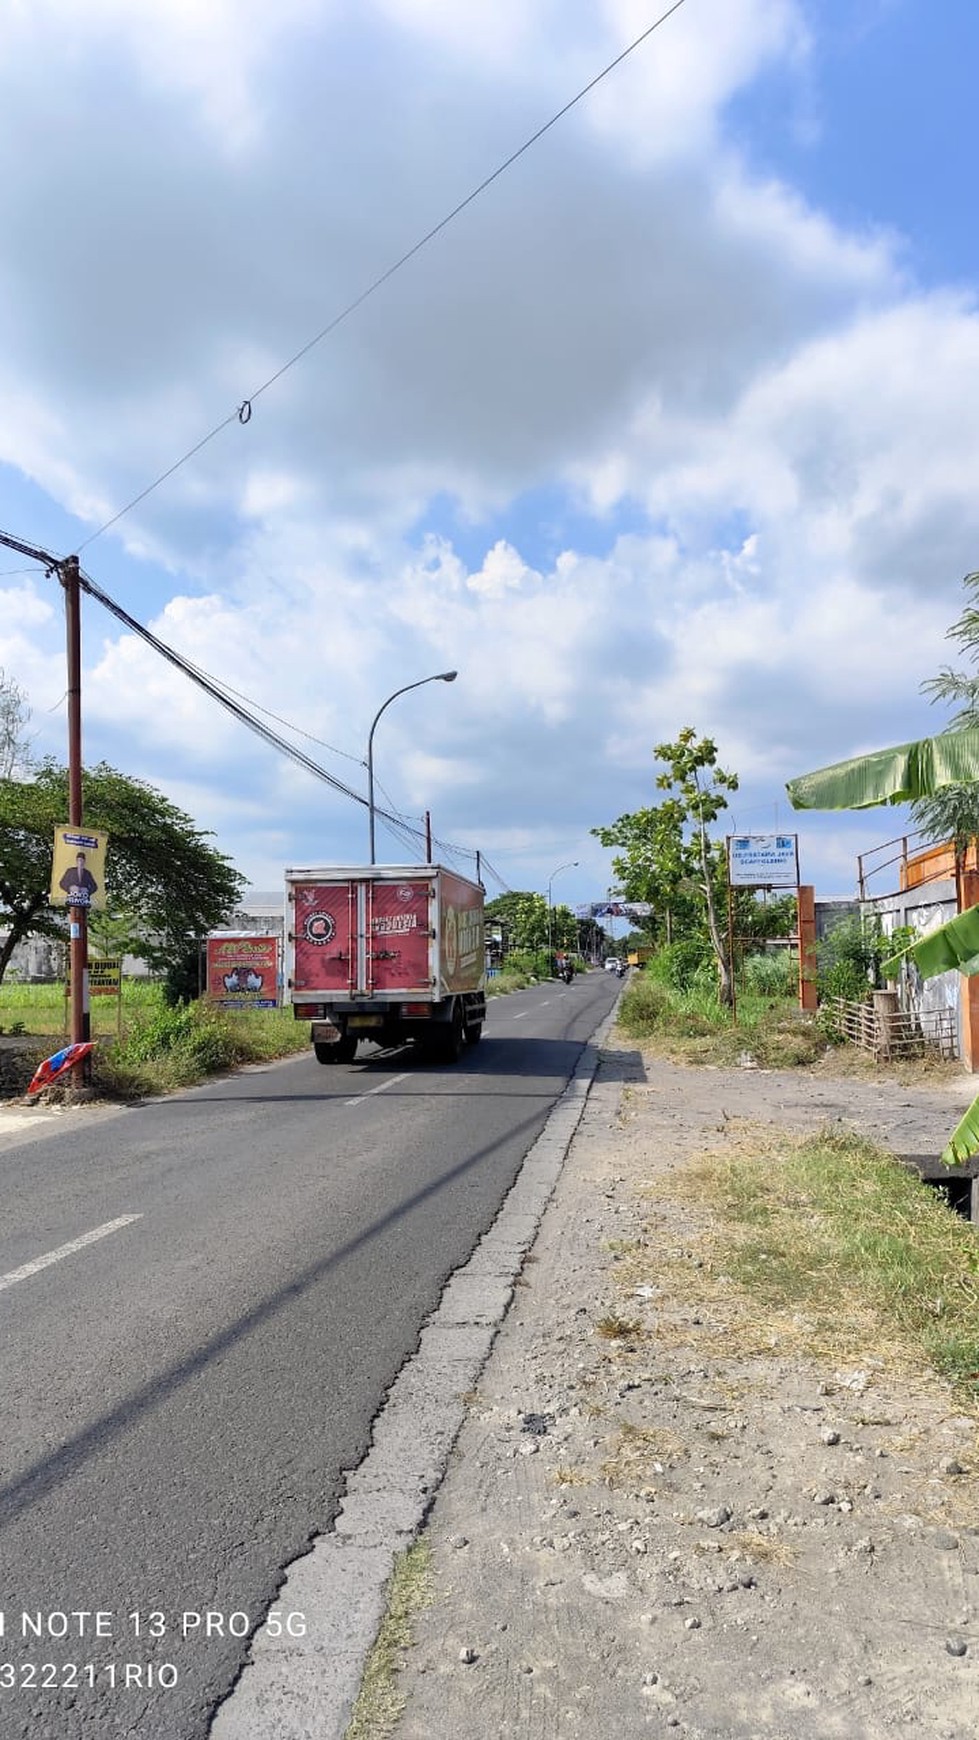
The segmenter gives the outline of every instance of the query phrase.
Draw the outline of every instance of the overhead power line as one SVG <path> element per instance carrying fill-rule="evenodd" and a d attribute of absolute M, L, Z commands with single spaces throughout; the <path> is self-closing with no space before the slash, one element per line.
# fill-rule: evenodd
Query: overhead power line
<path fill-rule="evenodd" d="M 299 765 L 343 795 L 362 806 L 367 808 L 367 798 L 331 774 L 296 745 L 281 737 L 237 701 L 218 681 L 194 665 L 142 624 L 112 598 L 83 570 L 79 579 L 82 589 L 96 600 L 117 619 L 199 687 L 240 722 L 271 746 L 279 749 Z M 383 812 L 385 820 L 398 827 L 410 828 L 400 817 Z"/>
<path fill-rule="evenodd" d="M 503 161 L 404 253 L 333 317 L 207 433 L 90 535 L 79 547 L 79 553 L 116 524 L 192 459 L 234 422 L 244 425 L 250 423 L 255 402 L 333 332 L 426 247 L 664 24 L 686 1 L 675 0 L 666 10 Z"/>
<path fill-rule="evenodd" d="M 233 697 L 237 694 L 169 646 L 115 601 L 83 570 L 80 574 L 80 587 L 107 609 L 113 616 L 186 676 L 241 723 L 272 747 L 284 753 L 298 765 L 362 807 L 368 808 L 369 800 L 320 765 L 295 744 L 282 737 Z M 424 828 L 398 812 L 375 807 L 375 816 L 386 824 L 398 838 L 412 846 L 421 855 L 427 842 Z M 451 854 L 473 859 L 477 854 L 471 849 L 438 840 L 440 848 Z"/>
<path fill-rule="evenodd" d="M 280 737 L 239 703 L 244 697 L 185 658 L 142 624 L 113 599 L 85 571 L 79 571 L 79 586 L 133 633 L 143 640 L 243 724 L 272 747 L 279 750 L 307 771 L 362 807 L 368 807 L 368 799 L 332 775 L 295 745 Z M 375 807 L 375 816 L 389 827 L 394 835 L 421 858 L 427 846 L 427 832 L 406 816 Z M 15 550 L 44 568 L 49 575 L 59 574 L 64 564 L 61 558 L 42 548 L 0 531 L 0 546 Z M 473 860 L 478 856 L 475 850 L 432 838 L 441 852 Z M 280 720 L 289 729 L 300 729 Z"/>

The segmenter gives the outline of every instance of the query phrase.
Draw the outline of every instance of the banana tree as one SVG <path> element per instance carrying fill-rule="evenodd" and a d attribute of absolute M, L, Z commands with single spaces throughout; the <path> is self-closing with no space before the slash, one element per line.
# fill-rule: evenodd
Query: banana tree
<path fill-rule="evenodd" d="M 790 780 L 786 787 L 793 808 L 800 810 L 858 809 L 911 802 L 930 797 L 951 786 L 979 782 L 979 727 L 949 732 L 846 760 Z"/>
<path fill-rule="evenodd" d="M 855 809 L 910 802 L 931 797 L 951 786 L 979 783 L 979 728 L 965 728 L 842 761 L 787 782 L 788 797 L 794 809 L 832 810 Z M 882 966 L 888 977 L 896 977 L 902 960 L 912 958 L 924 978 L 953 968 L 968 977 L 979 973 L 979 906 L 963 912 Z M 979 1154 L 979 1095 L 955 1129 L 940 1157 L 944 1165 L 962 1164 Z"/>

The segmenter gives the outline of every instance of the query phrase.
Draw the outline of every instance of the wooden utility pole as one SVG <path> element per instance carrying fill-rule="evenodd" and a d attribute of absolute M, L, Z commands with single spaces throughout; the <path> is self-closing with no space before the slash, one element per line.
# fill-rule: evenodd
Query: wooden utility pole
<path fill-rule="evenodd" d="M 69 827 L 79 830 L 83 823 L 82 757 L 81 736 L 81 627 L 79 565 L 77 556 L 70 556 L 58 565 L 59 578 L 65 593 L 66 616 L 68 693 L 68 735 Z M 85 905 L 71 905 L 69 909 L 71 1000 L 71 1019 L 70 1038 L 72 1043 L 89 1041 L 90 1035 L 88 963 L 87 911 Z M 88 1059 L 83 1066 L 83 1080 L 89 1080 Z"/>

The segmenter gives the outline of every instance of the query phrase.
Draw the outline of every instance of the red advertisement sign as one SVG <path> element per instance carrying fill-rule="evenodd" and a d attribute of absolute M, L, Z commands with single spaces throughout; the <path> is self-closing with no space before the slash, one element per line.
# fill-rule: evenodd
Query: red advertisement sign
<path fill-rule="evenodd" d="M 269 1009 L 278 1005 L 278 938 L 268 935 L 217 933 L 207 938 L 207 998 L 219 1007 Z"/>

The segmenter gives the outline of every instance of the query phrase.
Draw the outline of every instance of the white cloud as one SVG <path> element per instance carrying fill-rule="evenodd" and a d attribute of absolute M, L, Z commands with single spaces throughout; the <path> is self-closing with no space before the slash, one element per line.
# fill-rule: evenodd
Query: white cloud
<path fill-rule="evenodd" d="M 967 296 L 921 294 L 907 279 L 902 240 L 882 226 L 842 227 L 777 175 L 757 180 L 726 131 L 728 104 L 765 71 L 800 68 L 810 52 L 804 8 L 784 0 L 705 0 L 688 5 L 434 242 L 255 401 L 247 425 L 235 411 L 650 19 L 635 0 L 558 7 L 555 0 L 374 0 L 362 5 L 216 0 L 101 0 L 83 13 L 61 0 L 14 13 L 0 76 L 0 142 L 22 172 L 0 184 L 0 317 L 14 338 L 0 362 L 0 459 L 93 529 L 227 418 L 225 428 L 83 557 L 96 577 L 120 545 L 165 567 L 125 572 L 125 602 L 171 642 L 200 665 L 334 749 L 298 740 L 359 791 L 366 734 L 379 702 L 403 682 L 458 667 L 457 685 L 424 687 L 384 718 L 382 778 L 399 805 L 437 808 L 439 831 L 535 865 L 584 856 L 587 828 L 652 798 L 652 745 L 687 723 L 713 735 L 764 806 L 780 800 L 784 778 L 864 742 L 900 740 L 930 718 L 917 686 L 948 654 L 942 637 L 979 535 L 979 317 Z M 86 632 L 86 745 L 200 804 L 269 886 L 276 857 L 341 857 L 364 837 L 363 815 L 259 744 L 138 641 L 93 618 Z M 56 704 L 53 620 L 29 588 L 7 637 L 18 668 Z M 8 474 L 8 524 L 18 529 L 16 479 Z"/>
<path fill-rule="evenodd" d="M 663 23 L 620 70 L 600 87 L 588 109 L 589 122 L 600 134 L 625 143 L 633 160 L 647 165 L 690 153 L 703 154 L 715 143 L 719 117 L 728 100 L 752 81 L 769 63 L 802 60 L 807 52 L 808 36 L 801 7 L 788 0 L 702 0 L 696 5 L 684 5 Z M 654 19 L 646 0 L 604 0 L 609 39 L 619 50 L 647 29 Z"/>

